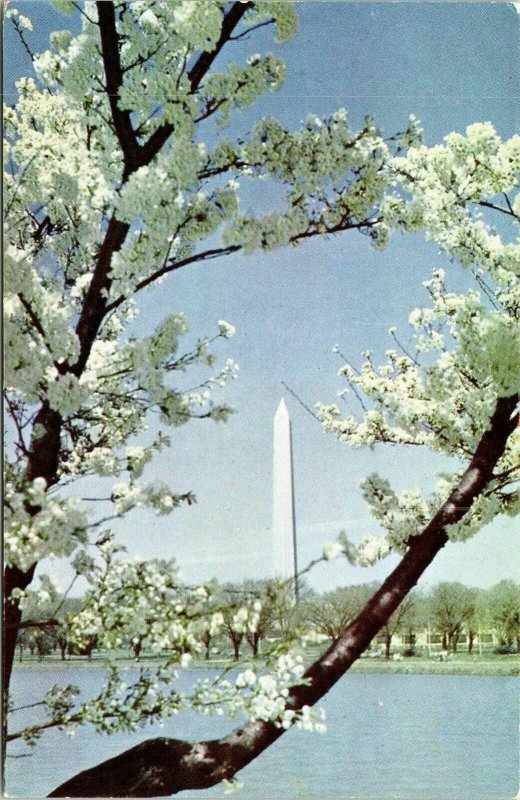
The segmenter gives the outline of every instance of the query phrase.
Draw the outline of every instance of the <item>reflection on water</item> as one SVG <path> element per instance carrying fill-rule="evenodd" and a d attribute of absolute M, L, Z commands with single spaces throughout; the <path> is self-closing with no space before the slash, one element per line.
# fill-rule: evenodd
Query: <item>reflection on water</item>
<path fill-rule="evenodd" d="M 511 800 L 518 788 L 518 679 L 511 677 L 485 677 L 442 675 L 373 675 L 351 674 L 339 682 L 324 700 L 329 732 L 320 734 L 291 730 L 238 775 L 244 786 L 237 798 L 244 800 L 303 798 L 342 798 L 427 800 Z M 25 798 L 42 797 L 73 774 L 153 736 L 162 735 L 195 740 L 223 735 L 234 725 L 225 719 L 186 714 L 167 720 L 163 726 L 146 727 L 131 735 L 100 736 L 87 728 L 77 730 L 73 738 L 54 730 L 45 734 L 30 758 L 7 758 L 6 793 Z M 35 702 L 52 684 L 74 683 L 90 694 L 101 686 L 102 672 L 94 668 L 54 670 L 33 668 L 14 671 L 14 704 Z M 187 689 L 201 672 L 186 671 L 181 677 L 181 688 Z M 216 787 L 205 792 L 196 792 L 197 797 L 222 797 L 222 788 Z M 28 752 L 21 743 L 12 743 L 9 753 Z M 193 798 L 195 793 L 185 792 L 178 797 Z"/>

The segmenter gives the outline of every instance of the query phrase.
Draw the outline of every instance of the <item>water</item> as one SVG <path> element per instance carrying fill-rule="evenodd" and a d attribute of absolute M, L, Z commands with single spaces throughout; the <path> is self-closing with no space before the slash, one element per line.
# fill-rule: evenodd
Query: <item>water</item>
<path fill-rule="evenodd" d="M 433 675 L 372 675 L 350 674 L 337 684 L 323 702 L 327 712 L 328 733 L 322 735 L 291 730 L 238 775 L 244 787 L 237 797 L 244 800 L 306 798 L 314 800 L 340 798 L 428 800 L 511 800 L 518 790 L 518 679 L 511 677 L 488 677 Z M 29 758 L 7 758 L 6 793 L 24 798 L 42 797 L 73 774 L 113 756 L 147 738 L 159 735 L 190 739 L 211 738 L 227 733 L 233 724 L 223 718 L 207 718 L 189 714 L 167 720 L 163 728 L 147 728 L 131 735 L 99 736 L 87 728 L 78 730 L 73 739 L 53 729 L 46 734 Z M 34 702 L 54 683 L 75 683 L 89 693 L 101 685 L 102 673 L 96 668 L 54 670 L 33 668 L 14 671 L 14 704 Z M 204 792 L 184 792 L 178 797 L 223 797 L 220 786 Z M 28 752 L 22 743 L 12 743 L 10 754 Z M 189 671 L 181 678 L 187 690 L 195 675 Z"/>

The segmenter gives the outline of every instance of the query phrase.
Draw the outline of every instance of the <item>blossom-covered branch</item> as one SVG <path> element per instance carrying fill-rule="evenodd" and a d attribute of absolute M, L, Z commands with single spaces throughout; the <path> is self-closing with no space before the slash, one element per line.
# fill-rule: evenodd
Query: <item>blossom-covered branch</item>
<path fill-rule="evenodd" d="M 490 479 L 496 464 L 504 452 L 508 439 L 518 422 L 517 397 L 498 400 L 492 417 L 460 482 L 419 535 L 415 537 L 402 560 L 361 612 L 330 647 L 302 676 L 302 682 L 290 690 L 280 711 L 281 719 L 297 719 L 299 713 L 308 714 L 312 706 L 323 697 L 367 647 L 448 540 L 445 528 L 460 521 Z M 283 734 L 287 726 L 258 717 L 222 739 L 193 743 L 166 738 L 150 739 L 121 754 L 79 774 L 54 790 L 49 796 L 96 796 L 102 784 L 106 796 L 157 796 L 170 795 L 188 789 L 204 789 L 231 778 Z"/>

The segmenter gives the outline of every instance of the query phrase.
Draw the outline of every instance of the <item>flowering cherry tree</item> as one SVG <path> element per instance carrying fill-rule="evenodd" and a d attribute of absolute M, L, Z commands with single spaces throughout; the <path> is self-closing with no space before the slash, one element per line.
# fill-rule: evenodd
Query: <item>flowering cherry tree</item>
<path fill-rule="evenodd" d="M 353 130 L 343 109 L 321 120 L 311 115 L 300 130 L 290 132 L 272 118 L 261 119 L 249 134 L 233 140 L 218 134 L 218 124 L 283 82 L 285 65 L 271 54 L 250 56 L 245 64 L 218 65 L 222 50 L 259 27 L 272 26 L 279 41 L 292 35 L 297 23 L 291 3 L 161 0 L 87 1 L 81 6 L 82 33 L 55 32 L 49 51 L 33 56 L 34 76 L 18 81 L 18 102 L 5 110 L 6 193 L 5 340 L 9 351 L 4 398 L 13 438 L 6 464 L 6 562 L 4 578 L 4 711 L 24 601 L 39 562 L 47 556 L 66 556 L 89 584 L 86 606 L 67 623 L 71 642 L 93 637 L 108 655 L 124 641 L 149 648 L 162 658 L 157 668 L 141 670 L 128 687 L 109 657 L 107 682 L 97 696 L 78 702 L 75 686 L 55 687 L 44 698 L 48 721 L 20 731 L 4 731 L 7 740 L 38 737 L 47 728 L 92 724 L 100 731 L 128 730 L 188 708 L 245 715 L 247 721 L 226 738 L 196 744 L 156 737 L 69 780 L 52 794 L 78 796 L 139 796 L 164 795 L 227 781 L 291 726 L 322 731 L 321 713 L 312 708 L 365 649 L 448 539 L 465 539 L 500 513 L 513 513 L 519 501 L 513 486 L 519 446 L 514 437 L 518 388 L 516 375 L 519 248 L 491 229 L 490 214 L 518 224 L 520 204 L 512 195 L 520 162 L 520 138 L 502 142 L 489 124 L 470 126 L 465 136 L 452 134 L 437 148 L 424 147 L 418 123 L 411 117 L 405 131 L 386 141 L 368 118 L 362 130 Z M 411 315 L 416 351 L 388 350 L 386 364 L 376 368 L 369 353 L 360 368 L 346 363 L 340 372 L 362 413 L 343 417 L 337 404 L 318 406 L 323 426 L 352 447 L 389 443 L 422 446 L 456 459 L 454 472 L 442 475 L 431 498 L 412 490 L 399 494 L 377 476 L 369 476 L 363 489 L 375 517 L 388 533 L 379 541 L 367 536 L 357 548 L 345 537 L 325 547 L 324 561 L 342 554 L 355 563 L 368 564 L 394 550 L 403 555 L 399 566 L 330 647 L 307 671 L 294 653 L 277 654 L 267 673 L 249 667 L 231 680 L 201 681 L 188 697 L 176 690 L 176 670 L 203 651 L 203 633 L 220 631 L 225 619 L 207 588 L 182 586 L 175 563 L 127 558 L 108 524 L 141 506 L 163 515 L 195 498 L 141 478 L 145 465 L 171 441 L 164 433 L 149 437 L 148 414 L 156 412 L 167 429 L 201 418 L 224 421 L 232 410 L 218 399 L 219 389 L 238 374 L 232 359 L 217 367 L 215 348 L 235 332 L 224 319 L 190 348 L 182 347 L 188 320 L 172 311 L 149 336 L 134 339 L 129 333 L 142 293 L 178 269 L 241 251 L 246 255 L 350 230 L 365 232 L 381 248 L 393 230 L 422 231 L 475 276 L 477 289 L 460 295 L 449 292 L 449 278 L 438 268 L 426 286 L 431 302 Z M 241 177 L 270 180 L 282 199 L 279 210 L 257 217 L 239 212 Z M 99 519 L 69 486 L 94 474 L 111 482 L 109 516 Z M 262 609 L 253 597 L 233 613 L 238 632 L 254 632 Z M 7 12 L 28 50 L 32 22 L 12 8 Z M 44 577 L 38 590 L 46 601 L 55 590 Z M 216 127 L 205 146 L 200 138 L 215 122 Z M 78 4 L 61 0 L 55 4 L 67 11 Z"/>

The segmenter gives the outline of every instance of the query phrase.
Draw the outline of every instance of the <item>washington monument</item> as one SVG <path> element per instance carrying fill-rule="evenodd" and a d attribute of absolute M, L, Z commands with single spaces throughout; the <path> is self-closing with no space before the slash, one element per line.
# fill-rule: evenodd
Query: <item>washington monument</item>
<path fill-rule="evenodd" d="M 294 580 L 294 595 L 297 600 L 297 558 L 292 457 L 291 424 L 287 407 L 282 398 L 274 417 L 273 454 L 273 520 L 272 524 L 273 542 L 273 575 L 278 578 Z"/>

